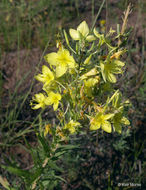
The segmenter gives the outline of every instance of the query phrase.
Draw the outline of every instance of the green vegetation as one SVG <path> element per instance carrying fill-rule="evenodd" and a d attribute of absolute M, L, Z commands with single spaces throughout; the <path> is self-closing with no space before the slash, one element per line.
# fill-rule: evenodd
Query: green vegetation
<path fill-rule="evenodd" d="M 116 1 L 74 0 L 40 0 L 1 0 L 0 5 L 0 19 L 1 23 L 0 32 L 0 143 L 0 189 L 16 190 L 21 189 L 64 190 L 81 189 L 85 190 L 104 189 L 120 189 L 119 183 L 135 184 L 137 189 L 144 188 L 144 151 L 145 139 L 144 135 L 145 89 L 145 48 L 144 1 Z M 63 60 L 61 69 L 55 62 L 50 61 L 51 52 L 57 52 L 60 56 L 58 49 L 64 47 L 66 51 L 65 55 L 73 63 L 64 67 Z M 90 33 L 81 29 L 77 31 L 77 26 L 86 18 L 90 29 Z M 123 14 L 130 2 L 132 3 L 132 11 L 124 23 L 121 17 L 126 18 Z M 33 96 L 32 108 L 46 107 L 46 109 L 32 110 L 30 104 Z M 132 184 L 121 188 L 128 189 L 133 189 Z M 127 97 L 130 101 L 130 108 L 127 107 Z M 74 66 L 74 60 L 79 64 L 79 68 Z M 111 63 L 105 66 L 105 62 L 111 59 Z M 43 87 L 38 85 L 37 79 L 42 83 Z M 94 68 L 94 62 L 98 62 L 97 68 Z M 46 61 L 47 69 L 44 65 L 44 55 Z M 111 129 L 115 129 L 115 133 L 111 133 Z M 48 63 L 52 64 L 48 69 Z M 51 82 L 55 80 L 55 85 Z M 51 88 L 52 93 L 48 92 Z"/>

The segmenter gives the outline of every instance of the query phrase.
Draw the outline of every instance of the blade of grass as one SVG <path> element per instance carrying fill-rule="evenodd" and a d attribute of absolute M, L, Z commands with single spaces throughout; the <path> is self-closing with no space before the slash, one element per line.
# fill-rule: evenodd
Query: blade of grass
<path fill-rule="evenodd" d="M 93 31 L 94 28 L 97 20 L 100 14 L 106 0 L 103 0 L 101 5 L 95 18 L 92 25 L 91 31 Z"/>

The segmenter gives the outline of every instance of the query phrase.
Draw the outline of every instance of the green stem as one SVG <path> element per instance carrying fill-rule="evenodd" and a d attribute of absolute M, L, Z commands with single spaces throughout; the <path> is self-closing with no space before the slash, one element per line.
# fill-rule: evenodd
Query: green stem
<path fill-rule="evenodd" d="M 96 16 L 93 23 L 91 30 L 92 32 L 94 28 L 94 27 L 99 16 L 103 7 L 106 0 L 103 0 L 103 1 Z"/>

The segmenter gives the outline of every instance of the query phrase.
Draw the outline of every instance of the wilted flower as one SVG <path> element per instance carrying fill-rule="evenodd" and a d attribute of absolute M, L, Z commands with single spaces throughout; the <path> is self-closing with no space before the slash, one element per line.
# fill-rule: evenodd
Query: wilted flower
<path fill-rule="evenodd" d="M 52 134 L 51 128 L 51 124 L 47 124 L 48 125 L 45 125 L 44 135 L 45 137 L 48 133 L 51 134 Z"/>

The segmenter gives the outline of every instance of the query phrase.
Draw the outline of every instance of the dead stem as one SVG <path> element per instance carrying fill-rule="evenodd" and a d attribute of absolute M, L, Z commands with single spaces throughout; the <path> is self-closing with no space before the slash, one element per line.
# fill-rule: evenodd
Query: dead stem
<path fill-rule="evenodd" d="M 131 4 L 129 4 L 127 8 L 124 12 L 123 25 L 122 23 L 121 35 L 123 35 L 126 29 L 128 20 L 128 17 L 132 10 L 131 9 Z M 119 37 L 118 46 L 121 44 L 121 40 Z"/>

